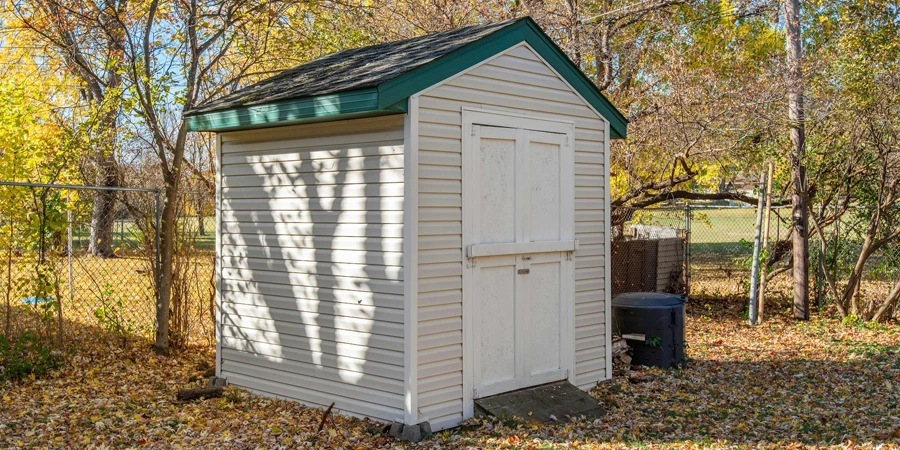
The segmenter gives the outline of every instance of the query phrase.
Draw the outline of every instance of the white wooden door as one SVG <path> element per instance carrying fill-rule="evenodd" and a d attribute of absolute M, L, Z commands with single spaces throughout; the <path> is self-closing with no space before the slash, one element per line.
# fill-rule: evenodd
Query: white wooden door
<path fill-rule="evenodd" d="M 467 255 L 464 306 L 470 318 L 467 323 L 471 361 L 473 399 L 545 383 L 569 378 L 574 364 L 573 310 L 572 303 L 574 280 L 572 253 L 576 247 L 574 236 L 574 161 L 571 125 L 488 115 L 480 112 L 467 126 L 469 135 L 464 152 L 468 152 L 464 192 L 464 237 Z"/>

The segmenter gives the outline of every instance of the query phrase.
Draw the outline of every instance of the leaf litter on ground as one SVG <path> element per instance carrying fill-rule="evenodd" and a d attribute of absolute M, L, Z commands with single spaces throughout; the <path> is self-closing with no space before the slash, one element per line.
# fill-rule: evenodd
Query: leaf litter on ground
<path fill-rule="evenodd" d="M 157 356 L 147 346 L 117 347 L 93 342 L 78 349 L 62 368 L 45 377 L 5 383 L 0 391 L 0 448 L 330 448 L 357 449 L 380 448 L 510 448 L 533 449 L 556 448 L 900 448 L 900 325 L 847 324 L 821 317 L 805 323 L 777 317 L 751 328 L 735 312 L 716 304 L 691 304 L 687 320 L 688 362 L 680 369 L 617 368 L 614 380 L 602 383 L 590 393 L 609 410 L 604 418 L 546 425 L 526 420 L 470 419 L 458 428 L 437 433 L 434 438 L 417 444 L 400 442 L 378 432 L 380 423 L 332 414 L 322 432 L 316 433 L 323 411 L 292 402 L 253 395 L 229 386 L 224 397 L 184 403 L 174 401 L 176 390 L 201 386 L 213 354 L 207 349 L 184 351 L 170 357 Z"/>

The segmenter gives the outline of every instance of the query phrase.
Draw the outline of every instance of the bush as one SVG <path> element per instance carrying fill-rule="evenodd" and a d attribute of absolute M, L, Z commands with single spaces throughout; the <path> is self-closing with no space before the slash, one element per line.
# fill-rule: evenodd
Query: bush
<path fill-rule="evenodd" d="M 37 335 L 29 332 L 25 332 L 18 336 L 13 338 L 0 334 L 0 381 L 21 379 L 32 375 L 37 377 L 45 375 L 62 364 L 63 360 L 62 352 L 51 347 L 47 340 L 41 338 Z"/>

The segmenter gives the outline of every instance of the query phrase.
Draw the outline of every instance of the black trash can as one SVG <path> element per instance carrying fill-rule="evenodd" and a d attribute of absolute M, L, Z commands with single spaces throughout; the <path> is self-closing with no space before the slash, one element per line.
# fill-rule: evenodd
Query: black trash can
<path fill-rule="evenodd" d="M 650 292 L 623 293 L 614 297 L 612 303 L 613 332 L 622 335 L 632 350 L 632 364 L 668 368 L 680 364 L 684 358 L 684 307 L 685 297 L 674 294 Z"/>

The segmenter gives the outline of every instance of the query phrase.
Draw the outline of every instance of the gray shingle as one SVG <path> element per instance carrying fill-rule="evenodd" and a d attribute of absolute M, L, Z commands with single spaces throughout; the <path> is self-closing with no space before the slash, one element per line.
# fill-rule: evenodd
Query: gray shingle
<path fill-rule="evenodd" d="M 325 55 L 302 65 L 284 71 L 276 75 L 194 108 L 186 114 L 191 115 L 227 109 L 242 106 L 266 104 L 282 100 L 294 99 L 376 87 L 394 78 L 450 53 L 455 50 L 514 23 L 517 18 L 499 22 L 468 27 L 409 39 L 342 51 Z"/>

